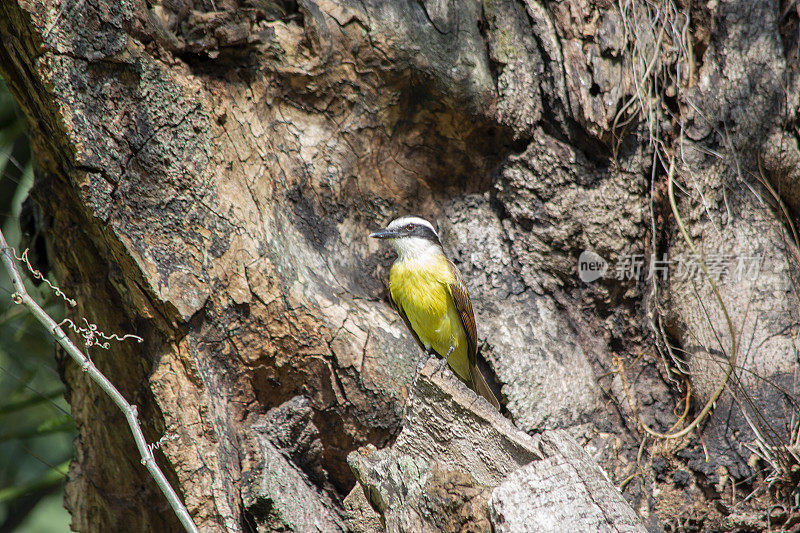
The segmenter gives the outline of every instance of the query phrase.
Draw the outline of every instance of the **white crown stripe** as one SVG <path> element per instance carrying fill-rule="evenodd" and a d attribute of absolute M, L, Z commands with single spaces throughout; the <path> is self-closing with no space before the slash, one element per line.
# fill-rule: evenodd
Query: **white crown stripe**
<path fill-rule="evenodd" d="M 394 220 L 388 225 L 387 229 L 391 230 L 395 230 L 403 227 L 409 223 L 428 227 L 434 234 L 438 239 L 439 236 L 432 224 L 428 221 L 419 217 L 411 216 L 406 216 Z"/>

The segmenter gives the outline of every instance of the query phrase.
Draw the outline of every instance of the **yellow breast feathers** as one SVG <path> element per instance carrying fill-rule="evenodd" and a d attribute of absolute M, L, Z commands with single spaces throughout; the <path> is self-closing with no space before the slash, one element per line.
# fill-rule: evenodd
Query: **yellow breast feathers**
<path fill-rule="evenodd" d="M 453 350 L 448 358 L 448 363 L 457 375 L 470 384 L 472 380 L 469 368 L 467 338 L 458 312 L 455 306 L 449 284 L 456 282 L 444 255 L 437 255 L 421 261 L 411 259 L 399 260 L 394 263 L 390 272 L 390 290 L 392 298 L 402 314 L 406 316 L 413 330 L 426 349 L 432 349 L 442 357 L 446 355 L 452 346 Z"/>

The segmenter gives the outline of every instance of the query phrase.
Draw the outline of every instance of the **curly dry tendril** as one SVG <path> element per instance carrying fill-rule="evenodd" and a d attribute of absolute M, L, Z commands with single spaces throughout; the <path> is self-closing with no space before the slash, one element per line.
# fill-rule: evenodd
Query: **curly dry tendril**
<path fill-rule="evenodd" d="M 47 284 L 56 295 L 61 298 L 71 307 L 75 307 L 77 304 L 75 300 L 66 296 L 58 287 L 53 285 L 50 281 L 45 278 L 40 271 L 34 268 L 31 264 L 27 256 L 29 249 L 25 249 L 21 256 L 18 256 L 14 248 L 10 248 L 15 259 L 25 264 L 31 274 L 37 279 Z"/>
<path fill-rule="evenodd" d="M 176 434 L 167 432 L 155 443 L 148 444 L 148 449 L 149 447 L 151 453 L 161 448 L 163 444 L 167 441 L 171 441 L 178 440 L 180 437 Z"/>
<path fill-rule="evenodd" d="M 98 326 L 89 322 L 83 317 L 86 327 L 78 327 L 71 319 L 67 318 L 58 324 L 60 326 L 66 325 L 84 338 L 86 348 L 95 345 L 106 350 L 110 346 L 108 341 L 122 341 L 131 338 L 140 343 L 144 340 L 137 335 L 127 334 L 121 337 L 116 334 L 109 335 L 99 330 Z M 75 300 L 66 296 L 64 292 L 45 278 L 41 272 L 32 266 L 28 257 L 29 249 L 26 248 L 21 255 L 17 255 L 15 248 L 10 248 L 15 259 L 25 264 L 30 273 L 37 279 L 47 284 L 56 295 L 61 298 L 71 307 L 75 307 L 77 304 Z M 21 296 L 14 294 L 14 303 L 21 304 Z M 98 342 L 98 338 L 103 340 L 107 342 Z"/>
<path fill-rule="evenodd" d="M 98 329 L 97 324 L 89 323 L 86 318 L 81 319 L 85 322 L 85 327 L 79 327 L 70 318 L 66 318 L 57 325 L 61 326 L 65 325 L 84 338 L 84 343 L 87 348 L 91 346 L 95 345 L 103 349 L 109 349 L 109 341 L 123 341 L 130 338 L 135 340 L 140 343 L 144 340 L 137 335 L 127 334 L 121 337 L 115 333 L 110 335 L 106 334 Z M 103 340 L 107 342 L 99 342 L 98 338 Z"/>

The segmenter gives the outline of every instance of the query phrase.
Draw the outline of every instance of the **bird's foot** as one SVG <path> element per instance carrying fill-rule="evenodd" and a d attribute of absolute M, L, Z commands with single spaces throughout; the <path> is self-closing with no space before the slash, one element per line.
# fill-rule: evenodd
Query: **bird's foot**
<path fill-rule="evenodd" d="M 409 422 L 413 422 L 410 410 L 411 396 L 416 387 L 417 380 L 422 369 L 429 360 L 434 356 L 433 352 L 429 350 L 425 350 L 423 354 L 420 358 L 416 366 L 410 389 L 409 397 L 407 398 L 404 413 L 405 417 L 409 419 Z"/>
<path fill-rule="evenodd" d="M 420 373 L 422 369 L 431 356 L 430 352 L 425 351 L 422 357 L 420 357 L 416 366 L 412 383 L 412 391 L 416 385 L 417 380 Z"/>
<path fill-rule="evenodd" d="M 438 373 L 440 377 L 443 377 L 443 373 L 445 368 L 449 367 L 449 357 L 454 350 L 454 346 L 451 345 L 445 356 L 438 361 L 439 365 L 438 369 L 435 370 L 435 373 Z"/>
<path fill-rule="evenodd" d="M 411 390 L 414 390 L 415 388 L 418 377 L 422 369 L 430 358 L 435 355 L 429 350 L 425 350 L 422 357 L 421 356 L 417 364 L 411 386 Z"/>

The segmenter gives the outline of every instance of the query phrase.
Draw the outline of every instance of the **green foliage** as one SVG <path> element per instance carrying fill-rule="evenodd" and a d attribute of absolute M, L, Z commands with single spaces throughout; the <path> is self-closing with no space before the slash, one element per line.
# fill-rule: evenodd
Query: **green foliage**
<path fill-rule="evenodd" d="M 63 484 L 71 457 L 75 428 L 68 406 L 63 397 L 64 386 L 57 372 L 54 340 L 29 313 L 12 301 L 10 281 L 5 272 L 0 270 L 0 531 L 68 531 L 69 517 L 61 504 Z M 18 250 L 21 239 L 19 220 L 23 202 L 33 182 L 30 148 L 25 137 L 24 121 L 5 85 L 0 80 L 0 224 L 10 245 Z M 63 303 L 54 297 L 45 284 L 37 287 L 30 283 L 29 291 L 57 321 L 64 315 Z"/>

